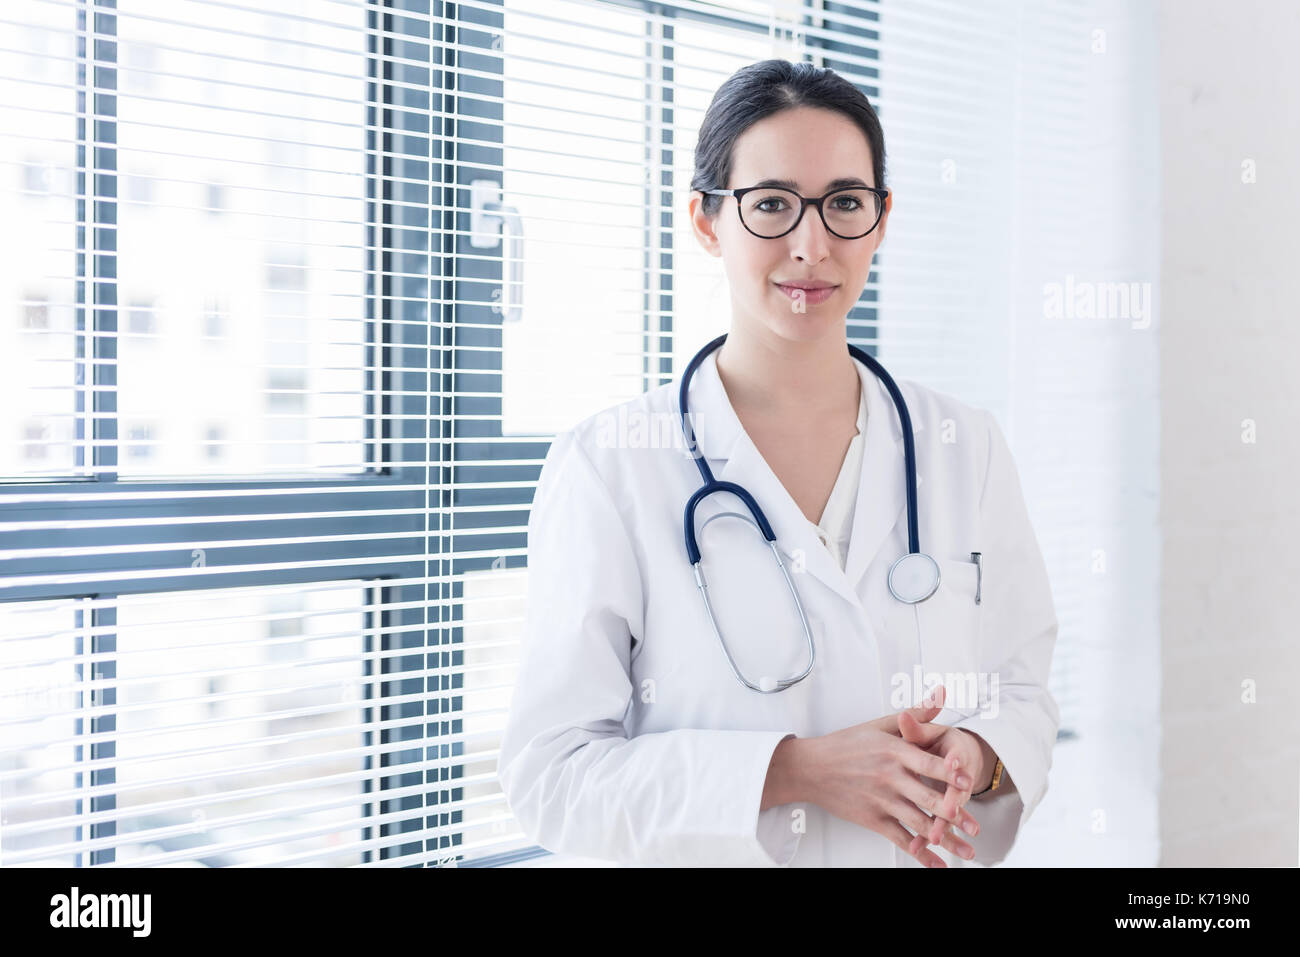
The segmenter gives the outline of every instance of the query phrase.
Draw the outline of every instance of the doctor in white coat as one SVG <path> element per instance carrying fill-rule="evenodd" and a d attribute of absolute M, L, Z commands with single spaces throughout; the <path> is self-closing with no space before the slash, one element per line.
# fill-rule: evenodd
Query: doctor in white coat
<path fill-rule="evenodd" d="M 846 319 L 866 283 L 893 202 L 884 192 L 884 135 L 866 96 L 833 71 L 771 59 L 742 68 L 718 90 L 701 127 L 690 208 L 693 231 L 706 250 L 724 261 L 733 313 L 726 342 L 703 358 L 688 385 L 690 436 L 682 437 L 677 380 L 591 417 L 555 438 L 541 473 L 529 522 L 529 585 L 522 661 L 499 757 L 499 778 L 514 814 L 532 840 L 555 852 L 649 866 L 939 866 L 1002 861 L 1046 789 L 1060 713 L 1046 686 L 1057 627 L 1048 578 L 1005 437 L 991 414 L 909 380 L 897 380 L 914 427 L 920 545 L 940 566 L 939 588 L 923 602 L 903 603 L 886 586 L 890 565 L 909 550 L 903 427 L 882 380 L 847 352 Z M 702 498 L 694 520 L 716 631 L 686 553 L 684 506 L 703 482 L 692 453 L 702 456 L 718 481 L 742 485 L 766 514 L 813 639 L 811 672 L 782 691 L 757 691 L 738 680 L 717 633 L 750 683 L 806 671 L 811 652 L 791 590 L 740 497 L 724 491 Z"/>

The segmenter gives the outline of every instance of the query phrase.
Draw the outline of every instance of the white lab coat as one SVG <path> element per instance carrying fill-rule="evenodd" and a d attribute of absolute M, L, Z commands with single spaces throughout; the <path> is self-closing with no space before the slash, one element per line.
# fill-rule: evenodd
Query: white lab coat
<path fill-rule="evenodd" d="M 762 695 L 739 684 L 713 632 L 684 548 L 683 509 L 702 480 L 680 437 L 676 381 L 587 419 L 555 438 L 540 476 L 529 523 L 528 598 L 521 665 L 500 753 L 499 776 L 510 807 L 529 837 L 548 850 L 633 865 L 800 866 L 922 866 L 884 837 L 802 801 L 758 811 L 772 751 L 784 737 L 826 734 L 921 702 L 923 672 L 997 674 L 977 685 L 990 700 L 953 699 L 961 678 L 944 679 L 951 704 L 934 720 L 978 732 L 1002 759 L 1015 788 L 967 804 L 982 826 L 972 843 L 978 864 L 1003 861 L 1020 828 L 1045 794 L 1060 711 L 1046 688 L 1057 625 L 1046 568 L 1027 515 L 1016 468 L 1003 435 L 991 414 L 907 380 L 897 380 L 910 409 L 916 442 L 920 546 L 940 563 L 942 581 L 935 595 L 919 605 L 901 604 L 886 591 L 887 568 L 908 546 L 902 433 L 892 401 L 878 377 L 855 361 L 869 402 L 865 446 L 846 568 L 842 570 L 742 428 L 717 374 L 715 349 L 699 366 L 690 385 L 690 409 L 698 444 L 718 480 L 739 483 L 755 497 L 772 526 L 806 612 L 817 648 L 809 677 L 784 692 Z M 723 635 L 748 679 L 797 675 L 807 663 L 807 645 L 785 582 L 754 528 L 725 517 L 700 533 L 703 563 Z M 747 512 L 737 497 L 721 492 L 700 504 L 696 528 L 723 510 Z M 979 605 L 973 551 L 982 552 Z M 951 864 L 960 859 L 934 847 Z"/>

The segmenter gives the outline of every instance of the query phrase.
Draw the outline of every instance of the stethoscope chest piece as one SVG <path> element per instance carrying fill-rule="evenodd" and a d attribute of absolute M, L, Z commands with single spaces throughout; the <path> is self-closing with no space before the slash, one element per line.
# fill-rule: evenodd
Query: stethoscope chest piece
<path fill-rule="evenodd" d="M 909 552 L 895 561 L 889 570 L 888 579 L 889 590 L 896 599 L 905 603 L 914 604 L 925 600 L 932 596 L 938 588 L 941 576 L 938 564 L 931 556 L 922 552 Z"/>

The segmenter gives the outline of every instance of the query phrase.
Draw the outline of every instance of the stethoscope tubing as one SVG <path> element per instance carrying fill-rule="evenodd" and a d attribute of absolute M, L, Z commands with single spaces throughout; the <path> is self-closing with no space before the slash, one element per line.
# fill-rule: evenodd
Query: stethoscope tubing
<path fill-rule="evenodd" d="M 679 409 L 682 431 L 704 483 L 688 500 L 685 526 L 687 555 L 692 565 L 698 563 L 700 555 L 693 522 L 696 507 L 702 498 L 719 491 L 726 491 L 736 495 L 748 508 L 767 541 L 775 541 L 775 535 L 761 508 L 746 489 L 734 483 L 717 481 L 696 442 L 688 423 L 688 391 L 690 381 L 695 371 L 708 355 L 724 343 L 728 334 L 724 333 L 707 344 L 692 358 L 682 377 L 679 388 Z M 851 356 L 866 365 L 884 384 L 892 399 L 901 424 L 904 446 L 905 490 L 907 500 L 909 553 L 920 552 L 915 452 L 915 444 L 912 423 L 905 399 L 895 381 L 877 360 L 852 343 L 845 343 Z"/>
<path fill-rule="evenodd" d="M 679 406 L 683 436 L 702 477 L 703 485 L 690 496 L 684 512 L 684 534 L 687 553 L 711 625 L 731 669 L 739 681 L 751 690 L 767 694 L 783 691 L 801 681 L 811 672 L 815 659 L 815 642 L 797 589 L 782 558 L 774 531 L 758 503 L 746 489 L 736 483 L 717 480 L 698 446 L 689 423 L 688 392 L 690 379 L 702 361 L 725 342 L 727 335 L 723 334 L 705 346 L 692 358 L 682 377 L 679 389 Z M 703 568 L 695 526 L 696 508 L 703 499 L 718 492 L 734 494 L 747 508 L 768 545 L 790 591 L 808 647 L 808 664 L 798 675 L 780 679 L 764 676 L 757 685 L 744 676 L 730 651 L 716 618 Z M 914 439 L 909 411 L 899 388 L 880 363 L 856 346 L 846 343 L 851 356 L 864 364 L 884 383 L 892 398 L 902 426 L 906 477 L 909 551 L 894 562 L 888 576 L 888 589 L 899 600 L 913 603 L 926 600 L 937 589 L 940 579 L 939 567 L 930 556 L 920 553 L 917 511 L 917 490 Z M 922 578 L 920 588 L 915 585 L 917 561 L 922 564 L 922 576 L 933 573 L 930 582 Z M 897 590 L 896 583 L 908 591 L 906 597 Z M 744 516 L 736 512 L 724 512 L 723 515 Z"/>

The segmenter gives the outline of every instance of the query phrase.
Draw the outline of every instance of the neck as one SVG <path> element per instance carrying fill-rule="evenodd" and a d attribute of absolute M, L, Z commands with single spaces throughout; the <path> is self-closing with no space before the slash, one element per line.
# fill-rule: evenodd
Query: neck
<path fill-rule="evenodd" d="M 718 372 L 732 406 L 765 415 L 802 414 L 819 415 L 836 413 L 850 406 L 856 408 L 859 402 L 860 378 L 841 326 L 837 332 L 814 341 L 796 342 L 753 335 L 734 328 L 716 354 Z"/>

